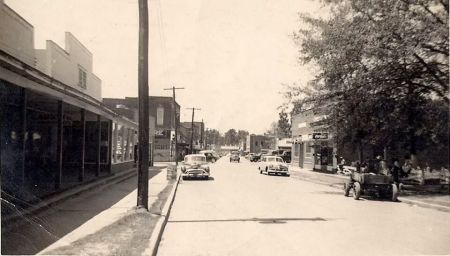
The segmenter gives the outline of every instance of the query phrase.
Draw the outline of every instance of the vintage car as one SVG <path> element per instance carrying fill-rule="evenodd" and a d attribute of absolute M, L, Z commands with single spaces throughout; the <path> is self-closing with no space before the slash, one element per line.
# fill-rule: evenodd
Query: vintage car
<path fill-rule="evenodd" d="M 238 162 L 239 164 L 240 160 L 240 157 L 239 152 L 232 152 L 230 155 L 230 162 Z"/>
<path fill-rule="evenodd" d="M 290 163 L 291 161 L 291 151 L 284 151 L 280 156 L 286 163 Z"/>
<path fill-rule="evenodd" d="M 288 166 L 281 157 L 275 156 L 263 156 L 259 164 L 258 168 L 260 172 L 260 174 L 266 174 L 268 175 L 273 174 L 278 175 L 278 174 L 286 176 L 290 176 L 288 169 Z"/>
<path fill-rule="evenodd" d="M 353 199 L 358 200 L 361 195 L 374 195 L 380 198 L 390 198 L 393 202 L 397 201 L 398 191 L 398 187 L 393 181 L 392 176 L 388 175 L 372 173 L 366 173 L 362 171 L 353 171 L 350 176 L 350 179 L 344 183 L 344 195 L 349 196 L 351 190 L 353 193 Z"/>
<path fill-rule="evenodd" d="M 204 154 L 193 154 L 189 155 L 186 155 L 183 162 L 181 166 L 182 178 L 185 179 L 188 177 L 197 177 L 202 178 L 209 179 L 210 174 L 210 170 L 209 165 Z"/>
<path fill-rule="evenodd" d="M 221 157 L 214 152 L 216 151 L 210 150 L 203 150 L 198 153 L 200 154 L 204 154 L 206 157 L 207 162 L 215 163 L 215 162 Z"/>

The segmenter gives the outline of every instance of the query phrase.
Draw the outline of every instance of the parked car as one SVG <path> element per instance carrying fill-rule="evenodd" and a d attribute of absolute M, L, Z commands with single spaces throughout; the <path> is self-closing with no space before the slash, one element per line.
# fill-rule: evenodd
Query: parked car
<path fill-rule="evenodd" d="M 236 162 L 236 160 L 239 164 L 240 160 L 240 157 L 239 152 L 232 152 L 230 155 L 230 162 Z"/>
<path fill-rule="evenodd" d="M 203 150 L 198 153 L 200 154 L 204 154 L 206 158 L 207 162 L 211 162 L 214 163 L 221 157 L 214 152 L 216 151 L 210 150 Z"/>
<path fill-rule="evenodd" d="M 186 155 L 183 162 L 182 163 L 181 167 L 182 177 L 184 179 L 187 177 L 198 177 L 208 179 L 210 175 L 210 168 L 208 163 L 204 154 L 193 154 L 189 155 Z"/>
<path fill-rule="evenodd" d="M 256 153 L 258 154 L 254 154 L 254 155 L 250 157 L 250 161 L 253 162 L 257 162 L 259 161 L 261 157 L 261 153 Z"/>
<path fill-rule="evenodd" d="M 380 198 L 390 198 L 393 202 L 397 201 L 398 191 L 397 184 L 394 183 L 392 176 L 388 175 L 379 174 L 373 173 L 365 173 L 361 171 L 355 171 L 350 174 L 350 179 L 344 183 L 344 194 L 347 198 L 352 190 L 353 196 L 355 200 L 359 199 L 361 195 L 374 195 Z"/>
<path fill-rule="evenodd" d="M 258 167 L 260 174 L 265 174 L 269 175 L 272 174 L 279 175 L 290 176 L 288 169 L 288 165 L 284 162 L 282 158 L 277 156 L 264 156 L 263 158 L 262 156 L 260 163 Z"/>
<path fill-rule="evenodd" d="M 280 157 L 287 163 L 290 163 L 291 161 L 291 151 L 284 151 L 281 155 Z"/>

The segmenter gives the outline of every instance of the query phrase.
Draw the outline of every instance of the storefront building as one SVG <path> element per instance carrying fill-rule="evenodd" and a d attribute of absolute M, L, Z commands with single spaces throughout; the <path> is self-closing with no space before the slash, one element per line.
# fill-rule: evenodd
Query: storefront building
<path fill-rule="evenodd" d="M 70 187 L 109 175 L 122 164 L 133 163 L 133 145 L 136 141 L 133 135 L 137 129 L 137 123 L 105 107 L 101 101 L 101 80 L 92 73 L 92 54 L 70 33 L 65 34 L 65 49 L 48 40 L 45 49 L 34 49 L 34 27 L 0 0 L 0 129 L 2 197 L 19 199 L 27 202 L 34 201 Z"/>
<path fill-rule="evenodd" d="M 150 135 L 154 138 L 152 141 L 152 147 L 154 160 L 155 162 L 168 161 L 173 161 L 175 152 L 173 141 L 175 126 L 173 111 L 173 101 L 172 97 L 154 96 L 149 96 L 149 115 L 151 131 Z M 124 98 L 103 98 L 103 103 L 110 108 L 125 114 L 128 113 L 127 116 L 132 117 L 137 121 L 138 119 L 138 97 L 126 97 Z M 179 123 L 180 106 L 176 103 L 176 107 L 177 115 L 176 122 Z"/>
<path fill-rule="evenodd" d="M 306 110 L 296 115 L 292 115 L 292 164 L 301 168 L 328 171 L 333 171 L 336 167 L 337 164 L 335 156 L 336 148 L 334 145 L 332 135 L 324 121 L 327 119 L 326 108 L 317 108 L 315 109 Z"/>
<path fill-rule="evenodd" d="M 275 150 L 276 148 L 277 140 L 275 137 L 263 135 L 258 135 L 252 134 L 247 136 L 246 144 L 248 148 L 244 149 L 250 152 L 248 153 L 261 153 L 262 150 Z"/>

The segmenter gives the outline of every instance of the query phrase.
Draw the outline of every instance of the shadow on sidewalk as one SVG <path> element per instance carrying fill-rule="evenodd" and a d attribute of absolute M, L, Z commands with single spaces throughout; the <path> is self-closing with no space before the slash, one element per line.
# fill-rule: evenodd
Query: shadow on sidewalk
<path fill-rule="evenodd" d="M 22 222 L 18 225 L 11 228 L 4 232 L 4 226 L 2 226 L 1 243 L 1 253 L 11 255 L 35 254 L 42 250 L 59 239 L 77 228 L 93 217 L 114 205 L 127 195 L 136 189 L 137 185 L 137 176 L 132 177 L 119 183 L 85 192 L 75 197 L 66 200 L 44 211 L 32 216 L 23 217 Z M 162 168 L 158 168 L 149 172 L 149 179 L 158 174 Z M 16 225 L 16 223 L 7 223 L 10 225 Z"/>

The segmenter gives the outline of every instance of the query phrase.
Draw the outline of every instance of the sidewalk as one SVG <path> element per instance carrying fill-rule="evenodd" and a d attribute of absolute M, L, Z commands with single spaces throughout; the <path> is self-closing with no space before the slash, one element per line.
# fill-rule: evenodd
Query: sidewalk
<path fill-rule="evenodd" d="M 151 255 L 159 238 L 160 232 L 163 227 L 171 205 L 176 189 L 178 183 L 178 179 L 167 180 L 165 169 L 149 181 L 149 211 L 136 208 L 137 190 L 134 190 L 114 205 L 94 217 L 75 230 L 63 237 L 53 244 L 43 250 L 37 254 L 44 255 Z"/>
<path fill-rule="evenodd" d="M 432 193 L 424 194 L 420 195 L 415 193 L 407 192 L 409 193 L 404 193 L 400 192 L 399 201 L 413 205 L 436 209 L 448 212 L 450 212 L 450 196 L 448 195 Z M 328 174 L 314 171 L 293 166 L 290 166 L 289 168 L 292 177 L 296 177 L 300 179 L 319 184 L 329 186 L 340 189 L 343 189 L 343 185 L 345 181 L 350 177 L 341 175 L 333 174 Z"/>

